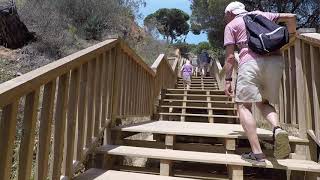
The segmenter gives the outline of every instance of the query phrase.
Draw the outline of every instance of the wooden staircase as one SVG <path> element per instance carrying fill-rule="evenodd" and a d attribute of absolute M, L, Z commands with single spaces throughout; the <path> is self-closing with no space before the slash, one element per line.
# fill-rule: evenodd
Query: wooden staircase
<path fill-rule="evenodd" d="M 211 179 L 232 179 L 241 180 L 245 177 L 249 176 L 247 172 L 253 168 L 259 172 L 269 173 L 269 177 L 263 177 L 263 175 L 256 174 L 255 179 L 279 179 L 285 178 L 286 173 L 271 173 L 276 169 L 283 170 L 279 172 L 293 172 L 297 171 L 310 172 L 320 172 L 320 165 L 315 162 L 307 160 L 289 159 L 277 160 L 272 158 L 273 154 L 272 149 L 263 149 L 268 158 L 266 166 L 257 166 L 241 159 L 241 153 L 250 151 L 250 147 L 246 139 L 247 138 L 242 128 L 238 123 L 238 116 L 233 98 L 225 96 L 223 91 L 219 90 L 215 79 L 211 77 L 205 78 L 193 78 L 190 90 L 183 89 L 182 80 L 177 81 L 176 89 L 166 89 L 161 92 L 161 98 L 158 106 L 160 121 L 151 121 L 129 125 L 123 125 L 117 126 L 111 129 L 112 144 L 99 147 L 97 150 L 95 159 L 99 161 L 100 166 L 89 170 L 75 178 L 76 180 L 99 179 L 109 180 L 114 179 L 160 180 Z M 122 165 L 123 157 L 145 158 L 153 164 L 142 168 Z M 272 143 L 272 132 L 264 129 L 257 130 L 260 139 L 265 143 Z M 307 145 L 309 141 L 298 137 L 290 136 L 289 138 L 293 153 L 297 145 Z M 148 134 L 151 138 L 137 140 L 132 137 L 141 134 Z M 202 171 L 185 168 L 196 163 L 195 167 L 203 167 Z M 272 169 L 266 172 L 260 170 L 261 169 Z"/>

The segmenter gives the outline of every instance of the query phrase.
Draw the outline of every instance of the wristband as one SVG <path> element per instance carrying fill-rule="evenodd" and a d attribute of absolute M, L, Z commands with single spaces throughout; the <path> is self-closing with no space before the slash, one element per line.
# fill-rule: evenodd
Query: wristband
<path fill-rule="evenodd" d="M 232 78 L 226 78 L 225 81 L 232 81 Z"/>

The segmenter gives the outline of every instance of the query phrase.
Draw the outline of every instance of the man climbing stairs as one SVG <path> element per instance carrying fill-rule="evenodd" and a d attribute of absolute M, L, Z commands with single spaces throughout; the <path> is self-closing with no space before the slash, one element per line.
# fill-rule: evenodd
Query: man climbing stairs
<path fill-rule="evenodd" d="M 245 176 L 244 169 L 251 167 L 256 167 L 266 169 L 278 169 L 288 171 L 316 172 L 320 173 L 320 165 L 315 162 L 307 160 L 287 159 L 277 160 L 272 157 L 272 149 L 266 147 L 264 150 L 268 157 L 268 159 L 265 166 L 258 166 L 241 159 L 241 154 L 250 151 L 245 133 L 242 128 L 238 123 L 238 118 L 235 104 L 233 98 L 225 96 L 223 91 L 219 90 L 215 79 L 211 77 L 203 78 L 192 78 L 191 90 L 185 90 L 181 84 L 181 79 L 177 82 L 176 89 L 166 89 L 162 91 L 159 106 L 159 121 L 151 121 L 138 124 L 117 126 L 111 129 L 112 139 L 112 144 L 99 147 L 96 153 L 102 163 L 99 169 L 90 169 L 86 172 L 75 178 L 76 180 L 95 179 L 139 179 L 184 180 L 183 178 L 170 176 L 181 176 L 185 178 L 202 179 L 213 179 L 217 177 L 224 179 L 242 180 Z M 156 160 L 153 164 L 158 162 L 158 165 L 145 166 L 145 168 L 127 167 L 122 164 L 123 159 L 118 157 L 125 157 L 144 158 Z M 178 168 L 178 164 L 187 166 L 192 163 L 204 164 L 205 169 L 209 169 L 213 170 L 211 164 L 221 170 L 214 173 L 209 173 L 197 172 L 193 170 L 189 173 Z M 272 144 L 272 132 L 264 129 L 257 129 L 259 137 L 265 143 Z M 293 153 L 297 145 L 307 145 L 308 140 L 290 136 L 289 138 Z M 154 137 L 150 139 L 140 140 L 134 140 L 130 137 L 142 133 L 146 133 Z"/>

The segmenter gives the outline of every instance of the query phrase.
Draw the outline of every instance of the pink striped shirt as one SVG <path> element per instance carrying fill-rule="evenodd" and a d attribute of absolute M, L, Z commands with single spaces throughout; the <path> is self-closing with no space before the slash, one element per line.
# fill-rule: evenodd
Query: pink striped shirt
<path fill-rule="evenodd" d="M 239 48 L 240 52 L 239 51 L 240 60 L 239 64 L 243 64 L 245 62 L 259 58 L 262 55 L 259 55 L 255 53 L 247 47 L 247 35 L 245 23 L 243 19 L 244 14 L 241 14 L 236 17 L 230 22 L 226 25 L 224 33 L 224 46 L 231 45 L 235 45 Z M 274 13 L 258 11 L 254 11 L 249 13 L 260 14 L 272 21 L 276 21 L 279 17 L 279 13 Z"/>

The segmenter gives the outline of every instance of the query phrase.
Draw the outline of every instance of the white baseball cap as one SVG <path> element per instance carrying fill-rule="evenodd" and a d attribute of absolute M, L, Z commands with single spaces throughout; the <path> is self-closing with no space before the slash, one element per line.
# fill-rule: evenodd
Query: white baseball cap
<path fill-rule="evenodd" d="M 248 12 L 245 9 L 245 5 L 243 3 L 236 1 L 235 2 L 231 2 L 225 9 L 225 13 L 230 12 L 236 15 Z"/>

